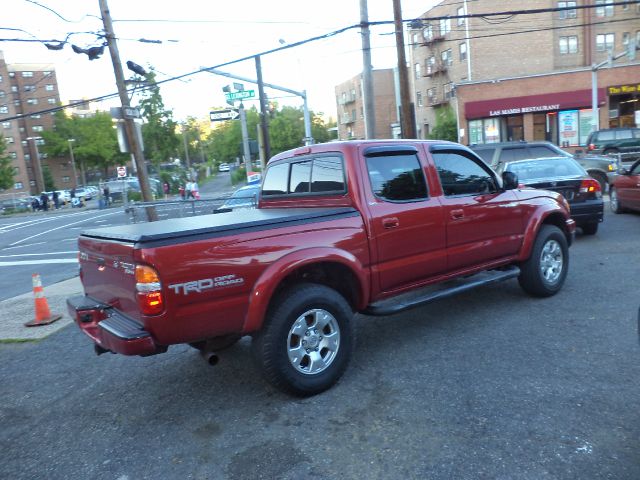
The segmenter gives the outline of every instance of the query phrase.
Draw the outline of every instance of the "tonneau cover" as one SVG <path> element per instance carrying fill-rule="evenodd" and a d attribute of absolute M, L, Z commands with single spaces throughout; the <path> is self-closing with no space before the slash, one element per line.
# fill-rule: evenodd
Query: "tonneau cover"
<path fill-rule="evenodd" d="M 124 225 L 82 231 L 81 235 L 85 237 L 135 243 L 163 243 L 169 240 L 194 236 L 201 237 L 219 236 L 240 233 L 247 231 L 281 227 L 291 224 L 297 224 L 321 221 L 331 218 L 359 215 L 358 211 L 352 207 L 328 208 L 309 208 L 247 209 L 209 215 L 165 220 L 140 224 Z"/>

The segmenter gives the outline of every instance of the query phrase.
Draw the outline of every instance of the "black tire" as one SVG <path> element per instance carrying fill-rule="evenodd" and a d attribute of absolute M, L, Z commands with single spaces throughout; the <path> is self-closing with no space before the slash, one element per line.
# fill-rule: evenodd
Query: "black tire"
<path fill-rule="evenodd" d="M 624 213 L 624 209 L 620 206 L 619 200 L 617 194 L 617 189 L 611 185 L 609 194 L 610 198 L 610 208 L 613 213 L 618 214 Z"/>
<path fill-rule="evenodd" d="M 323 285 L 302 283 L 286 290 L 275 299 L 267 314 L 263 328 L 254 336 L 252 347 L 254 359 L 268 381 L 277 388 L 287 393 L 299 396 L 309 396 L 317 394 L 329 388 L 336 383 L 345 371 L 351 356 L 354 340 L 354 334 L 352 322 L 353 312 L 346 300 L 334 290 Z"/>
<path fill-rule="evenodd" d="M 521 288 L 532 296 L 545 297 L 555 295 L 563 286 L 568 270 L 569 260 L 567 240 L 563 232 L 557 227 L 553 225 L 543 225 L 538 233 L 529 258 L 521 264 L 521 272 L 518 278 Z"/>
<path fill-rule="evenodd" d="M 595 235 L 597 232 L 599 227 L 599 223 L 595 222 L 591 222 L 593 223 L 586 223 L 581 225 L 581 228 L 584 235 Z"/>

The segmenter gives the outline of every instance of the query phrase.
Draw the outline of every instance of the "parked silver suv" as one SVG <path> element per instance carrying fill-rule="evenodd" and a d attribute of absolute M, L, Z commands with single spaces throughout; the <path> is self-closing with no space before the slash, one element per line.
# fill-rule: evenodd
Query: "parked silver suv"
<path fill-rule="evenodd" d="M 615 175 L 617 170 L 616 160 L 610 157 L 591 155 L 571 155 L 550 142 L 542 141 L 519 141 L 517 142 L 506 142 L 486 144 L 476 144 L 469 146 L 472 150 L 494 169 L 501 163 L 524 159 L 547 158 L 563 156 L 573 158 L 588 172 L 590 176 L 599 182 L 604 193 L 610 181 Z"/>

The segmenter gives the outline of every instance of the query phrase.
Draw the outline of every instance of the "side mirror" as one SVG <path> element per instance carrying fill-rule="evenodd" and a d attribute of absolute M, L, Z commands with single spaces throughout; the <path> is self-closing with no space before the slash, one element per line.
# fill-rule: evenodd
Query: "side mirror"
<path fill-rule="evenodd" d="M 617 173 L 621 175 L 627 175 L 629 174 L 629 170 L 628 169 L 624 167 L 620 167 L 619 169 L 618 167 Z"/>
<path fill-rule="evenodd" d="M 510 171 L 505 171 L 502 173 L 503 187 L 506 190 L 517 189 L 519 185 L 518 178 L 516 174 Z"/>

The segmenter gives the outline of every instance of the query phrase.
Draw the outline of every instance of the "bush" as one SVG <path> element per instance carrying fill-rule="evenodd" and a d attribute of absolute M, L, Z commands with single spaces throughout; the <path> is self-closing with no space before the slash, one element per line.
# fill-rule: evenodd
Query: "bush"
<path fill-rule="evenodd" d="M 239 167 L 241 168 L 236 169 L 231 172 L 231 179 L 232 185 L 235 185 L 239 183 L 243 183 L 246 182 L 246 169 L 243 167 Z"/>

